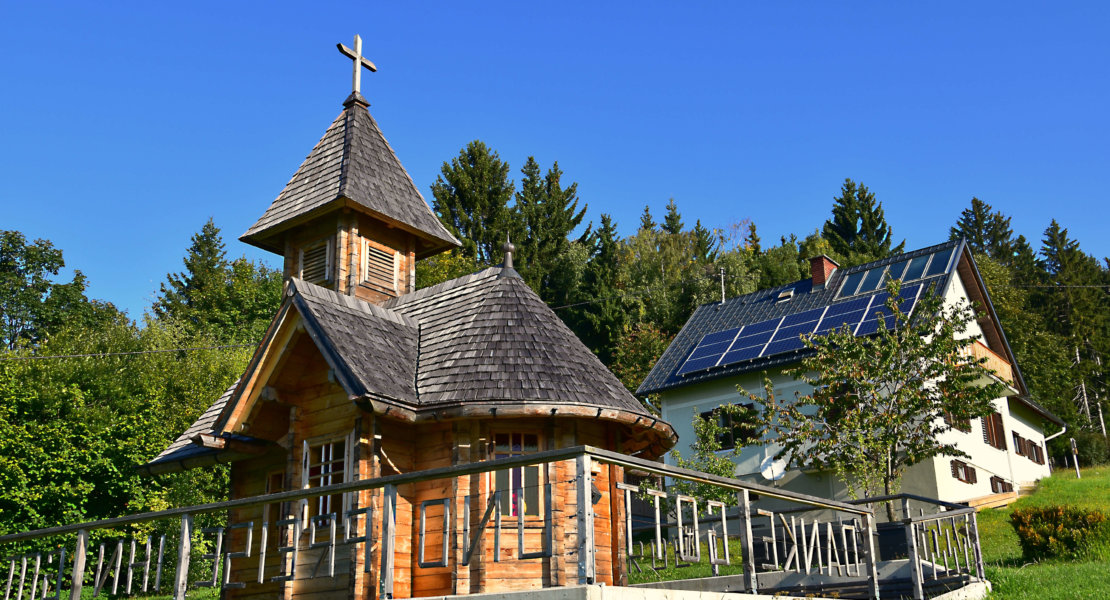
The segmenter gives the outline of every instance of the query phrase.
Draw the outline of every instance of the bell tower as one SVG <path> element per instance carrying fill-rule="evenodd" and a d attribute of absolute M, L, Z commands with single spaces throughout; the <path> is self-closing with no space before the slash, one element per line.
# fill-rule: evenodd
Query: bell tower
<path fill-rule="evenodd" d="M 375 72 L 376 66 L 361 55 L 361 38 L 355 35 L 353 49 L 338 43 L 339 51 L 353 61 L 353 91 L 343 103 L 343 109 L 265 213 L 239 240 L 284 256 L 284 274 L 377 304 L 415 290 L 415 261 L 458 246 L 459 242 L 439 221 L 396 156 L 368 111 L 369 103 L 360 93 L 362 68 Z"/>

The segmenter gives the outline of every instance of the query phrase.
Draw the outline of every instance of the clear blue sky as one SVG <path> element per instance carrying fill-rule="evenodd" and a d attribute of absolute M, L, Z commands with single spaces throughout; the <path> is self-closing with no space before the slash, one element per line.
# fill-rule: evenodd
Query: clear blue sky
<path fill-rule="evenodd" d="M 350 63 L 334 49 L 358 32 L 379 73 L 364 73 L 363 90 L 388 139 L 425 195 L 444 161 L 472 139 L 483 139 L 517 170 L 529 154 L 546 166 L 557 159 L 596 219 L 601 212 L 613 213 L 624 235 L 633 232 L 645 203 L 659 216 L 672 196 L 687 220 L 721 228 L 751 218 L 767 243 L 789 232 L 804 234 L 822 225 L 845 176 L 866 183 L 882 202 L 895 234 L 912 248 L 939 242 L 974 195 L 1012 216 L 1014 229 L 1037 243 L 1050 219 L 1056 217 L 1093 255 L 1110 255 L 1105 204 L 1110 181 L 1110 14 L 1107 3 L 807 3 L 735 2 L 701 3 L 453 3 L 13 2 L 0 3 L 0 227 L 52 240 L 91 279 L 90 295 L 114 302 L 139 318 L 168 271 L 178 271 L 190 236 L 211 216 L 225 233 L 230 254 L 277 260 L 235 239 L 265 210 L 338 112 L 350 88 Z"/>

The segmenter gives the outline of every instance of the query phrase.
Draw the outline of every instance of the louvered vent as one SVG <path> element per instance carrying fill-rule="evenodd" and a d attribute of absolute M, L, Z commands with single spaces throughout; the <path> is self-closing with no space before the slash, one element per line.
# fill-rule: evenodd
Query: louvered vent
<path fill-rule="evenodd" d="M 367 244 L 366 249 L 366 271 L 365 282 L 394 291 L 396 290 L 397 268 L 396 253 L 385 251 Z"/>
<path fill-rule="evenodd" d="M 300 270 L 302 279 L 312 283 L 318 284 L 330 281 L 331 263 L 331 247 L 330 240 L 323 240 L 302 249 Z"/>

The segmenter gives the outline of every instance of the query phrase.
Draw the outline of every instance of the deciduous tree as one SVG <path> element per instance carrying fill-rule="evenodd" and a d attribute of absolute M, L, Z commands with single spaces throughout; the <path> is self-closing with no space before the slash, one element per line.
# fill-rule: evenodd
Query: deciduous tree
<path fill-rule="evenodd" d="M 782 448 L 777 454 L 795 467 L 828 469 L 835 473 L 854 497 L 897 493 L 906 468 L 934 456 L 967 456 L 962 450 L 940 437 L 958 422 L 992 413 L 992 401 L 1004 395 L 1004 385 L 988 382 L 984 361 L 968 358 L 966 333 L 973 318 L 972 309 L 967 305 L 944 306 L 934 289 L 927 291 L 909 315 L 899 307 L 899 283 L 893 280 L 887 288 L 891 295 L 879 333 L 869 337 L 857 337 L 846 329 L 824 336 L 806 338 L 806 346 L 814 352 L 790 372 L 811 387 L 812 392 L 794 398 L 777 396 L 769 380 L 762 395 L 740 391 L 762 407 L 762 422 L 769 442 Z"/>

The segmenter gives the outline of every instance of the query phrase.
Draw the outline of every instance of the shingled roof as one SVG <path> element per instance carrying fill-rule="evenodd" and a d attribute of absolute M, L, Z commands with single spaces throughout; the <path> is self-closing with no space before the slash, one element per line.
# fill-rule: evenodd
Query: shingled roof
<path fill-rule="evenodd" d="M 284 252 L 276 235 L 292 226 L 335 207 L 346 205 L 396 224 L 427 241 L 431 245 L 418 250 L 418 257 L 428 256 L 459 244 L 458 240 L 445 228 L 433 212 L 402 165 L 367 109 L 369 105 L 356 91 L 345 102 L 343 111 L 334 121 L 266 212 L 239 238 L 244 242 L 278 253 Z"/>
<path fill-rule="evenodd" d="M 295 309 L 340 384 L 352 399 L 373 410 L 408 420 L 490 417 L 567 416 L 595 418 L 627 425 L 651 432 L 656 455 L 660 455 L 678 440 L 671 426 L 651 414 L 511 268 L 494 267 L 396 298 L 381 307 L 293 278 L 282 311 Z M 222 424 L 241 399 L 242 390 L 231 387 L 178 440 L 142 469 L 146 472 L 169 471 L 200 450 L 191 441 L 199 434 L 228 437 Z"/>

